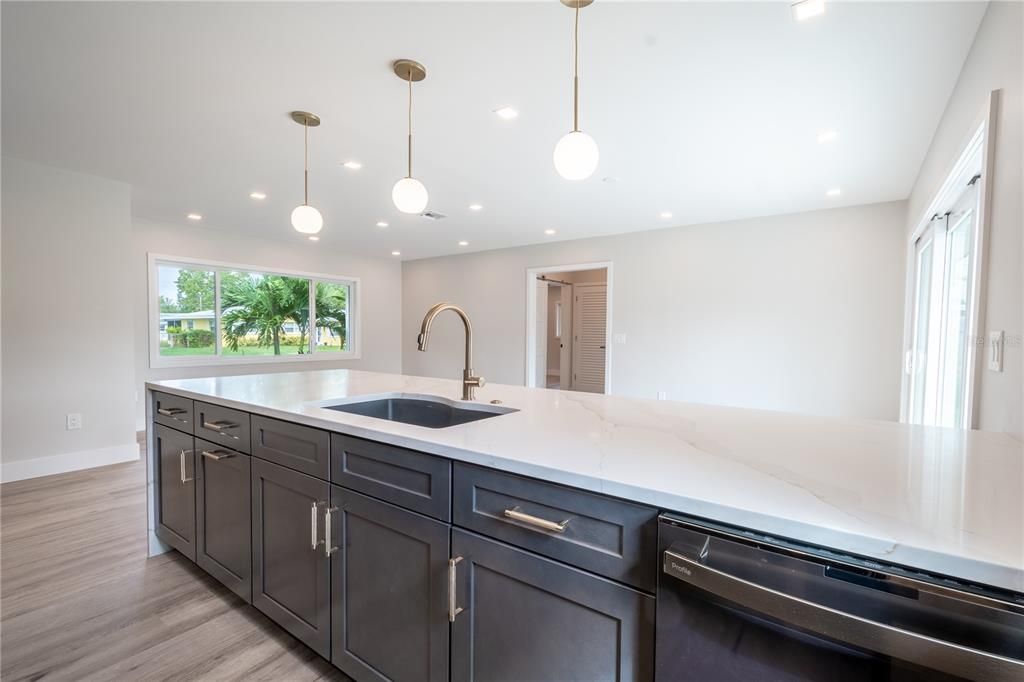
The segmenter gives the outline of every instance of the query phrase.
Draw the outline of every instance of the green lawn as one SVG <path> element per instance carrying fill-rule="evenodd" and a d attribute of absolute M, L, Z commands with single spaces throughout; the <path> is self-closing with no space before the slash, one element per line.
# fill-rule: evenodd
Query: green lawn
<path fill-rule="evenodd" d="M 160 355 L 164 357 L 193 356 L 211 356 L 215 354 L 215 346 L 186 348 L 182 347 L 160 347 Z M 272 347 L 240 347 L 238 351 L 232 351 L 226 347 L 221 350 L 224 357 L 258 356 L 274 355 Z M 316 353 L 325 353 L 338 352 L 344 350 L 338 346 L 317 346 Z M 280 355 L 298 355 L 298 346 L 282 346 Z"/>

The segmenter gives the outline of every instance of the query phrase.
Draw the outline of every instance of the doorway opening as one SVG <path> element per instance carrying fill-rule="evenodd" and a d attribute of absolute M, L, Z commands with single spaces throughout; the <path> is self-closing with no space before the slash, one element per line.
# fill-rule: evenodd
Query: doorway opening
<path fill-rule="evenodd" d="M 527 349 L 525 382 L 526 386 L 598 393 L 608 393 L 610 389 L 610 365 L 609 340 L 611 325 L 610 303 L 611 299 L 611 263 L 593 263 L 527 269 Z"/>

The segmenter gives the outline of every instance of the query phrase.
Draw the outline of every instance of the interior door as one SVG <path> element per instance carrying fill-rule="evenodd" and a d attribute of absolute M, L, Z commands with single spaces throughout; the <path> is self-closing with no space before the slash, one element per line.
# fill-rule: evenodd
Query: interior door
<path fill-rule="evenodd" d="M 572 335 L 573 287 L 570 283 L 560 286 L 561 307 L 560 321 L 561 325 L 560 346 L 560 379 L 559 388 L 568 389 L 572 384 Z"/>
<path fill-rule="evenodd" d="M 603 393 L 605 388 L 606 329 L 607 313 L 607 285 L 603 283 L 583 283 L 574 285 L 573 310 L 572 390 Z"/>
<path fill-rule="evenodd" d="M 547 344 L 548 332 L 547 328 L 548 310 L 548 286 L 546 282 L 540 280 L 536 281 L 536 293 L 535 308 L 536 312 L 534 386 L 545 389 L 547 385 Z"/>

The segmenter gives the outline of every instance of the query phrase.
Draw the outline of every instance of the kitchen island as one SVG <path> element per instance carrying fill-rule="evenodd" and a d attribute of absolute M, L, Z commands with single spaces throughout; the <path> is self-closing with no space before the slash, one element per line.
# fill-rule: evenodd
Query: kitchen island
<path fill-rule="evenodd" d="M 245 566 L 234 571 L 208 556 L 208 571 L 356 678 L 380 674 L 364 658 L 378 652 L 368 642 L 396 625 L 382 616 L 355 625 L 344 612 L 362 597 L 345 587 L 362 579 L 365 593 L 376 580 L 400 585 L 417 555 L 426 567 L 443 559 L 448 572 L 425 569 L 424 593 L 410 603 L 424 612 L 416 646 L 424 655 L 399 672 L 446 680 L 448 635 L 470 641 L 476 629 L 498 622 L 537 595 L 580 593 L 573 602 L 601 618 L 564 623 L 578 635 L 574 656 L 533 651 L 549 667 L 564 659 L 598 676 L 650 677 L 653 647 L 651 627 L 658 558 L 655 543 L 657 513 L 674 512 L 749 533 L 761 534 L 968 585 L 1024 593 L 1024 461 L 1021 442 L 1007 435 L 496 385 L 479 388 L 476 403 L 515 410 L 462 425 L 433 429 L 328 409 L 330 405 L 377 397 L 420 396 L 458 397 L 462 385 L 456 381 L 345 370 L 332 370 L 151 382 L 149 464 L 151 552 L 164 551 L 168 542 L 203 566 L 196 528 L 231 495 L 210 492 L 209 500 L 196 487 L 191 540 L 187 536 L 188 510 L 181 515 L 178 532 L 161 523 L 160 481 L 171 481 L 171 496 L 199 481 L 220 482 L 244 495 L 232 508 L 252 511 L 251 585 Z M 270 544 L 297 535 L 270 507 L 304 499 L 304 538 L 288 550 L 324 557 L 285 576 L 285 583 L 320 585 L 328 604 L 305 615 L 278 603 L 261 565 Z M 472 655 L 458 656 L 453 642 L 450 678 L 469 679 L 468 666 L 493 664 L 506 673 L 513 663 L 480 641 Z M 387 526 L 375 536 L 373 556 L 344 557 L 347 573 L 330 587 L 328 572 L 340 570 L 337 552 Z M 528 594 L 492 583 L 498 565 L 543 588 Z M 532 604 L 541 617 L 564 620 L 569 612 L 554 602 Z M 252 468 L 206 476 L 206 464 L 249 462 Z M 512 650 L 526 624 L 501 633 Z M 248 544 L 225 549 L 243 563 L 249 555 Z M 607 622 L 617 623 L 617 639 L 603 647 Z M 345 647 L 372 652 L 361 657 Z M 169 447 L 157 443 L 162 429 Z"/>

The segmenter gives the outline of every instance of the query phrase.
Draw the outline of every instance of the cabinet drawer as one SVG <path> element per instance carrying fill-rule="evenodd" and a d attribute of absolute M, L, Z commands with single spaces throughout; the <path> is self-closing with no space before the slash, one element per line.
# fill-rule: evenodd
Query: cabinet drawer
<path fill-rule="evenodd" d="M 557 485 L 455 462 L 453 492 L 453 523 L 651 592 L 655 590 L 657 570 L 657 511 L 651 508 Z"/>
<path fill-rule="evenodd" d="M 192 399 L 166 393 L 154 391 L 152 395 L 153 403 L 153 418 L 156 422 L 190 434 L 194 433 L 193 418 L 193 403 Z"/>
<path fill-rule="evenodd" d="M 451 464 L 448 460 L 423 453 L 339 434 L 331 434 L 331 481 L 340 485 L 444 521 L 450 521 Z"/>
<path fill-rule="evenodd" d="M 329 478 L 330 461 L 329 457 L 330 437 L 327 432 L 291 423 L 253 415 L 252 420 L 251 435 L 252 455 L 325 480 Z"/>
<path fill-rule="evenodd" d="M 194 405 L 195 417 L 195 435 L 211 442 L 219 444 L 243 453 L 250 453 L 250 418 L 248 413 L 241 411 L 217 405 L 196 401 Z"/>

